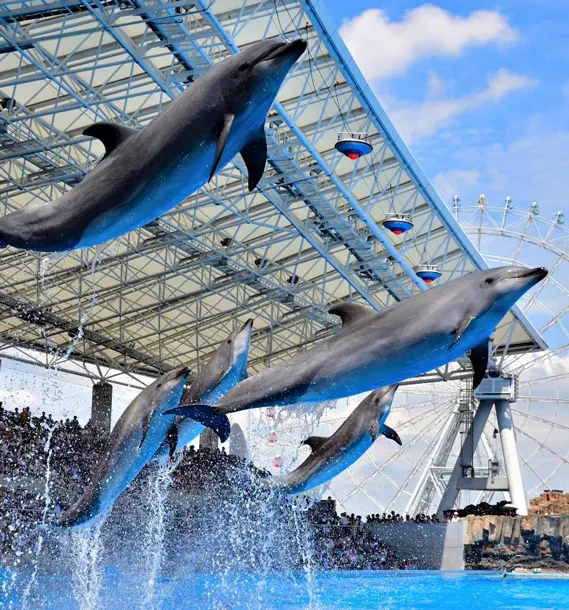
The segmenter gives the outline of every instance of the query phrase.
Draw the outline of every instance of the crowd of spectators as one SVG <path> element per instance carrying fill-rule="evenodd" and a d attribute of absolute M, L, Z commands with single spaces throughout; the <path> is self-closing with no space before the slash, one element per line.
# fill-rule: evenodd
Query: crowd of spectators
<path fill-rule="evenodd" d="M 104 436 L 90 426 L 81 427 L 76 417 L 59 421 L 54 421 L 51 415 L 32 416 L 30 409 L 8 411 L 0 402 L 0 556 L 7 553 L 18 556 L 28 553 L 37 543 L 45 506 L 45 493 L 48 462 L 49 455 L 49 489 L 51 500 L 47 508 L 48 519 L 57 518 L 72 497 L 79 496 L 89 481 L 93 466 L 101 452 L 105 442 Z"/>
<path fill-rule="evenodd" d="M 89 424 L 81 426 L 76 417 L 55 422 L 51 415 L 32 416 L 29 409 L 7 411 L 0 402 L 0 555 L 20 556 L 32 553 L 36 547 L 45 512 L 47 523 L 55 520 L 84 490 L 105 446 L 106 435 Z M 435 515 L 402 516 L 394 512 L 370 515 L 365 520 L 354 514 L 337 514 L 335 502 L 330 498 L 318 502 L 298 496 L 295 501 L 307 518 L 313 533 L 314 559 L 322 569 L 402 569 L 414 567 L 406 562 L 398 561 L 394 549 L 378 538 L 370 523 L 426 523 L 439 522 Z M 230 493 L 247 493 L 255 487 L 254 482 L 268 476 L 268 472 L 257 468 L 243 457 L 227 454 L 225 450 L 190 447 L 182 455 L 172 475 L 172 490 L 199 495 L 204 490 L 215 489 L 221 498 Z M 49 502 L 46 507 L 45 492 L 49 463 Z M 262 502 L 261 486 L 257 486 L 257 501 Z M 143 476 L 137 479 L 138 487 L 142 487 L 140 482 Z M 123 498 L 123 504 L 128 504 L 128 498 Z"/>
<path fill-rule="evenodd" d="M 337 514 L 335 501 L 330 497 L 313 504 L 308 511 L 308 517 L 314 530 L 314 548 L 315 558 L 319 568 L 327 570 L 331 569 L 354 570 L 361 569 L 370 570 L 409 569 L 413 567 L 409 562 L 398 560 L 394 548 L 380 539 L 362 520 L 358 515 L 345 513 Z"/>
<path fill-rule="evenodd" d="M 438 523 L 441 521 L 436 514 L 430 515 L 420 513 L 413 517 L 408 514 L 404 516 L 393 511 L 389 513 L 367 515 L 366 520 L 369 523 Z"/>

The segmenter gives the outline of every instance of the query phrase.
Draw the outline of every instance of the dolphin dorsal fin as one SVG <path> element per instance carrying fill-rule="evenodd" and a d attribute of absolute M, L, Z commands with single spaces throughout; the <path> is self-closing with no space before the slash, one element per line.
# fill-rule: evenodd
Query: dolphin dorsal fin
<path fill-rule="evenodd" d="M 346 328 L 356 323 L 365 317 L 375 312 L 374 309 L 354 303 L 344 302 L 333 306 L 329 309 L 329 313 L 339 316 L 342 321 L 342 329 Z"/>
<path fill-rule="evenodd" d="M 312 452 L 316 451 L 321 445 L 329 439 L 327 437 L 315 436 L 310 436 L 301 443 L 309 446 Z"/>
<path fill-rule="evenodd" d="M 138 130 L 122 125 L 110 122 L 99 122 L 88 127 L 83 131 L 83 135 L 91 136 L 100 140 L 105 147 L 105 154 L 103 158 L 107 157 L 124 142 L 138 133 Z"/>

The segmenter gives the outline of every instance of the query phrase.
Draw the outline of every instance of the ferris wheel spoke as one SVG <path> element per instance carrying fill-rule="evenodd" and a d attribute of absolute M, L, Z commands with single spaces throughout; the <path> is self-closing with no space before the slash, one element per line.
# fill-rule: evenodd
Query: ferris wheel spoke
<path fill-rule="evenodd" d="M 425 433 L 429 432 L 437 425 L 441 423 L 446 413 L 443 411 L 428 425 L 427 425 L 420 431 L 409 441 L 403 446 L 395 452 L 381 464 L 380 468 L 366 477 L 360 484 L 361 487 L 366 484 L 374 478 L 395 460 L 400 457 L 420 440 Z M 352 496 L 354 492 L 352 491 L 341 501 L 344 502 Z"/>
<path fill-rule="evenodd" d="M 566 464 L 569 464 L 569 460 L 564 456 L 559 453 L 543 442 L 541 442 L 532 435 L 525 430 L 516 426 L 515 428 L 521 435 L 525 436 L 540 446 L 541 448 L 550 453 Z"/>
<path fill-rule="evenodd" d="M 548 284 L 547 277 L 546 280 L 541 282 L 535 289 L 532 294 L 528 301 L 526 310 L 527 309 L 531 308 L 536 301 L 543 290 Z M 562 262 L 569 260 L 568 253 L 566 248 L 561 255 L 560 254 L 555 262 L 549 270 L 549 277 L 552 277 L 559 268 Z M 548 232 L 548 237 L 543 241 L 548 241 L 548 238 L 554 226 L 553 223 Z"/>
<path fill-rule="evenodd" d="M 547 484 L 541 476 L 533 467 L 529 461 L 524 456 L 520 454 L 520 457 L 522 461 L 525 465 L 536 477 L 541 483 L 544 488 L 546 488 Z"/>
<path fill-rule="evenodd" d="M 518 402 L 525 400 L 531 403 L 537 404 L 542 403 L 567 404 L 569 404 L 569 398 L 546 397 L 538 396 L 527 396 L 520 395 L 518 398 Z"/>
<path fill-rule="evenodd" d="M 416 476 L 417 472 L 422 471 L 422 469 L 432 453 L 438 441 L 438 437 L 435 436 L 425 451 L 412 468 L 410 472 L 400 486 L 397 492 L 390 502 L 387 507 L 389 510 L 404 492 L 410 497 L 411 493 L 407 491 L 407 486 L 414 476 Z"/>

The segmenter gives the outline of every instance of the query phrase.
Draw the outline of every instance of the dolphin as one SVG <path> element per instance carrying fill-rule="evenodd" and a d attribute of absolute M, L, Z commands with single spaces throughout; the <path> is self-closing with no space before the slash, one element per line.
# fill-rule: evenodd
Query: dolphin
<path fill-rule="evenodd" d="M 165 374 L 145 388 L 127 407 L 112 430 L 104 455 L 97 468 L 87 489 L 77 502 L 64 513 L 59 520 L 58 525 L 65 526 L 76 526 L 90 524 L 111 509 L 114 502 L 155 454 L 166 435 L 169 428 L 175 420 L 175 416 L 162 416 L 164 412 L 179 403 L 189 371 L 188 367 L 180 367 Z"/>
<path fill-rule="evenodd" d="M 457 359 L 470 350 L 470 358 L 474 371 L 474 388 L 478 386 L 485 373 L 489 355 L 489 337 L 505 314 L 525 292 L 548 274 L 543 267 L 531 269 L 513 266 L 502 267 L 469 273 L 453 281 L 439 285 L 378 312 L 370 308 L 355 303 L 343 303 L 333 306 L 329 311 L 342 319 L 342 327 L 339 333 L 310 349 L 244 380 L 223 397 L 215 407 L 206 404 L 180 405 L 171 412 L 185 414 L 205 424 L 214 416 L 254 408 L 338 399 L 372 390 L 423 374 Z"/>
<path fill-rule="evenodd" d="M 248 187 L 251 192 L 263 175 L 267 158 L 267 149 L 264 127 L 267 114 L 288 72 L 307 48 L 305 40 L 285 42 L 272 39 L 252 44 L 239 53 L 219 62 L 171 103 L 142 130 L 107 122 L 96 123 L 85 129 L 83 134 L 99 139 L 105 147 L 105 155 L 81 183 L 58 199 L 48 204 L 35 203 L 0 218 L 0 245 L 45 252 L 57 252 L 97 245 L 149 223 L 182 201 L 202 186 L 240 152 L 248 171 Z"/>
<path fill-rule="evenodd" d="M 371 447 L 379 435 L 384 435 L 401 445 L 401 441 L 397 433 L 385 423 L 390 411 L 391 405 L 398 386 L 396 384 L 372 392 L 360 403 L 336 432 L 329 437 L 311 436 L 300 443 L 310 446 L 312 452 L 300 466 L 286 475 L 263 479 L 264 485 L 288 494 L 296 494 L 305 492 L 330 480 L 351 466 Z"/>
<path fill-rule="evenodd" d="M 231 334 L 214 353 L 200 373 L 192 382 L 188 390 L 183 393 L 181 401 L 193 402 L 200 400 L 210 403 L 215 404 L 230 390 L 247 376 L 247 361 L 250 344 L 253 320 L 249 319 L 246 323 Z M 178 417 L 168 431 L 166 438 L 159 448 L 154 459 L 161 461 L 171 459 L 203 431 L 205 426 L 188 417 Z M 229 436 L 231 429 L 227 416 L 221 416 L 211 425 L 224 443 Z"/>

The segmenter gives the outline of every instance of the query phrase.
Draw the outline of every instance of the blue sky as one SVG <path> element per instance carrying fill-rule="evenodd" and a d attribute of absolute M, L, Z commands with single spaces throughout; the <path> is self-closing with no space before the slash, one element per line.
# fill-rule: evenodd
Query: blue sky
<path fill-rule="evenodd" d="M 473 203 L 479 193 L 484 192 L 492 204 L 501 204 L 506 195 L 513 197 L 515 205 L 526 209 L 533 200 L 537 200 L 544 215 L 552 216 L 558 209 L 568 212 L 569 140 L 569 13 L 566 0 L 507 0 L 500 3 L 442 1 L 432 4 L 407 0 L 341 2 L 337 0 L 327 0 L 328 10 L 357 61 L 398 129 L 443 198 L 447 201 L 456 192 L 464 203 Z"/>

